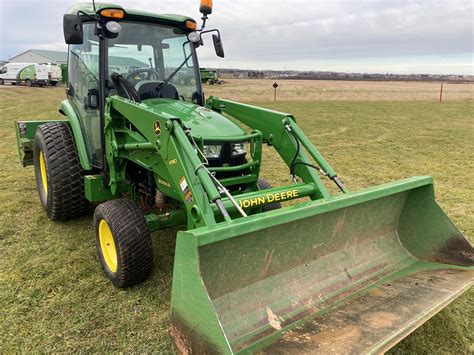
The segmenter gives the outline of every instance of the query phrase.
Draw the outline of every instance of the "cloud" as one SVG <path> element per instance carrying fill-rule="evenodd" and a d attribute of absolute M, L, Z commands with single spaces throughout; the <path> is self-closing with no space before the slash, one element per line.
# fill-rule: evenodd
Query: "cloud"
<path fill-rule="evenodd" d="M 208 66 L 231 67 L 250 67 L 266 69 L 317 69 L 346 68 L 350 71 L 356 71 L 361 68 L 380 71 L 386 65 L 386 71 L 399 72 L 423 69 L 423 64 L 428 63 L 431 72 L 454 72 L 472 74 L 473 54 L 473 3 L 468 0 L 414 0 L 410 1 L 356 0 L 311 1 L 303 0 L 281 1 L 261 0 L 257 1 L 215 0 L 213 13 L 210 17 L 209 25 L 221 28 L 226 52 L 226 60 L 217 59 L 213 53 L 209 41 L 208 48 L 200 50 L 201 62 Z M 0 0 L 0 58 L 7 58 L 29 48 L 62 48 L 62 15 L 76 0 L 24 0 L 18 1 Z M 126 7 L 161 13 L 184 13 L 199 19 L 198 1 L 116 0 Z"/>

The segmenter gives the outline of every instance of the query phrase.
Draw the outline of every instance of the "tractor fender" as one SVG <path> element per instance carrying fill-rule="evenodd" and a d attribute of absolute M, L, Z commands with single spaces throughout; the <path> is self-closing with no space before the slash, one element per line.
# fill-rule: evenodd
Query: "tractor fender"
<path fill-rule="evenodd" d="M 70 126 L 73 133 L 74 138 L 81 166 L 85 170 L 92 170 L 92 165 L 88 154 L 87 147 L 84 136 L 81 123 L 79 118 L 74 108 L 68 100 L 63 100 L 60 105 L 59 112 L 67 117 Z"/>

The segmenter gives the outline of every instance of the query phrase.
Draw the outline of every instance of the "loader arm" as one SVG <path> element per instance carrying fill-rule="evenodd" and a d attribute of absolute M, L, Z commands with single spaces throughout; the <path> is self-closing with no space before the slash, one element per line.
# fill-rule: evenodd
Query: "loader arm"
<path fill-rule="evenodd" d="M 262 131 L 264 142 L 274 147 L 282 159 L 290 169 L 292 161 L 295 160 L 295 175 L 301 177 L 304 182 L 316 185 L 316 191 L 310 198 L 313 200 L 330 197 L 330 195 L 317 173 L 315 169 L 309 166 L 313 164 L 303 150 L 303 146 L 311 157 L 328 177 L 339 184 L 339 180 L 334 170 L 303 133 L 296 124 L 296 120 L 292 115 L 258 107 L 228 100 L 223 100 L 215 97 L 211 97 L 206 101 L 206 106 L 216 111 L 234 118 L 252 129 Z M 296 140 L 299 140 L 300 148 L 297 156 L 294 155 L 298 152 Z M 345 187 L 340 190 L 345 191 Z"/>
<path fill-rule="evenodd" d="M 220 195 L 210 178 L 205 172 L 196 170 L 201 163 L 184 132 L 182 125 L 177 117 L 164 117 L 151 110 L 147 106 L 133 103 L 126 99 L 115 96 L 109 99 L 107 103 L 105 136 L 107 149 L 106 154 L 110 172 L 110 187 L 113 193 L 125 190 L 129 185 L 125 173 L 125 166 L 129 161 L 145 168 L 153 173 L 160 186 L 169 196 L 181 202 L 181 206 L 185 209 L 189 228 L 217 224 L 211 204 L 220 199 Z M 159 134 L 153 129 L 158 123 L 161 128 Z M 130 123 L 134 129 L 130 130 Z"/>

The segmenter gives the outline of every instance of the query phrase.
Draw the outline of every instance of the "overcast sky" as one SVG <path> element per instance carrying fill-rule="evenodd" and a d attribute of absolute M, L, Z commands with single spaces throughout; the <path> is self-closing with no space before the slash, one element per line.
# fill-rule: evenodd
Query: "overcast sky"
<path fill-rule="evenodd" d="M 321 70 L 356 72 L 422 73 L 440 73 L 473 74 L 474 24 L 473 1 L 469 0 L 300 0 L 276 1 L 272 0 L 214 0 L 214 11 L 207 26 L 221 29 L 226 55 L 225 59 L 216 58 L 208 48 L 200 49 L 201 65 L 205 66 L 250 69 Z M 29 48 L 65 50 L 62 32 L 62 14 L 78 0 L 0 0 L 0 59 L 7 59 Z M 116 0 L 121 6 L 160 13 L 178 13 L 192 16 L 199 20 L 199 0 Z M 212 46 L 212 41 L 207 41 L 207 47 Z"/>

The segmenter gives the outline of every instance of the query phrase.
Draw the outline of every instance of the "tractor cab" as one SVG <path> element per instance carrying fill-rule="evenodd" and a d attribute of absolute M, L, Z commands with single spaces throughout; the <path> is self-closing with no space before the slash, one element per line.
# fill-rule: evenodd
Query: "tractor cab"
<path fill-rule="evenodd" d="M 189 17 L 177 15 L 160 15 L 133 10 L 125 10 L 120 5 L 102 4 L 79 4 L 72 7 L 64 17 L 64 33 L 66 42 L 69 46 L 68 67 L 69 80 L 67 89 L 68 99 L 80 118 L 86 135 L 89 157 L 98 168 L 103 167 L 103 133 L 105 105 L 107 98 L 115 95 L 139 103 L 152 99 L 166 99 L 180 101 L 202 106 L 204 102 L 196 49 L 203 44 L 202 34 L 215 31 L 213 38 L 217 56 L 224 57 L 219 30 L 204 30 L 207 15 L 211 13 L 211 7 L 204 0 L 200 10 L 203 14 L 203 24 L 199 31 L 196 21 Z"/>

